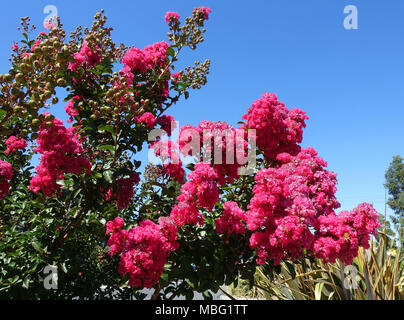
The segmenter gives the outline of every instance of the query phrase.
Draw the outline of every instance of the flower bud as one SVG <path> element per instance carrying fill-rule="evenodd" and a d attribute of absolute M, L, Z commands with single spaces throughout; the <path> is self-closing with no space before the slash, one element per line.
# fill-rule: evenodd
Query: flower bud
<path fill-rule="evenodd" d="M 33 125 L 31 126 L 38 127 L 41 125 L 41 121 L 38 119 L 33 119 L 31 123 Z"/>
<path fill-rule="evenodd" d="M 40 56 L 42 53 L 42 48 L 38 46 L 36 48 L 35 46 L 34 52 L 35 54 Z"/>
<path fill-rule="evenodd" d="M 37 69 L 38 67 L 39 69 L 40 63 L 38 60 L 36 60 L 34 61 L 33 62 L 33 67 Z"/>
<path fill-rule="evenodd" d="M 4 74 L 3 77 L 5 82 L 10 82 L 12 80 L 12 76 L 9 74 Z"/>
<path fill-rule="evenodd" d="M 23 111 L 23 108 L 20 106 L 18 105 L 13 108 L 14 113 L 18 115 L 19 114 Z"/>
<path fill-rule="evenodd" d="M 22 63 L 20 66 L 21 70 L 24 72 L 30 71 L 29 70 L 29 65 L 25 63 Z"/>
<path fill-rule="evenodd" d="M 27 129 L 23 129 L 20 134 L 22 138 L 23 137 L 27 137 L 28 133 L 28 130 Z"/>
<path fill-rule="evenodd" d="M 44 127 L 48 129 L 52 127 L 53 123 L 50 121 L 48 121 L 44 123 Z"/>
<path fill-rule="evenodd" d="M 56 84 L 57 82 L 57 85 L 62 87 L 66 85 L 65 80 L 62 78 L 58 78 Z"/>
<path fill-rule="evenodd" d="M 56 118 L 51 114 L 47 114 L 45 117 L 45 120 L 48 121 L 52 121 Z"/>
<path fill-rule="evenodd" d="M 15 76 L 16 81 L 21 82 L 24 80 L 24 74 L 20 73 L 16 73 L 18 74 Z"/>
<path fill-rule="evenodd" d="M 53 47 L 55 48 L 59 48 L 61 44 L 59 40 L 55 40 L 53 43 Z"/>

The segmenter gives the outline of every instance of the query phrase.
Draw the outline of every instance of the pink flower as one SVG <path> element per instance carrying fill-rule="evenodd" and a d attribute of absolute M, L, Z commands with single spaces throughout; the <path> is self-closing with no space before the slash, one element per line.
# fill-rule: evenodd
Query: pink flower
<path fill-rule="evenodd" d="M 177 72 L 176 72 L 172 74 L 173 79 L 177 82 L 179 78 L 180 79 L 181 78 L 181 74 Z"/>
<path fill-rule="evenodd" d="M 182 167 L 182 163 L 178 163 L 178 164 L 169 162 L 163 165 L 163 173 L 179 183 L 182 184 L 184 183 L 185 175 L 185 171 Z"/>
<path fill-rule="evenodd" d="M 167 53 L 167 49 L 169 45 L 166 41 L 161 41 L 145 47 L 144 50 L 145 58 L 145 62 L 148 69 L 152 69 L 153 68 L 157 65 L 161 67 L 165 66 L 167 62 L 166 59 Z"/>
<path fill-rule="evenodd" d="M 176 12 L 170 12 L 170 11 L 165 14 L 165 21 L 168 22 L 172 19 L 172 20 L 176 20 L 178 21 L 180 17 L 178 13 Z"/>
<path fill-rule="evenodd" d="M 13 173 L 11 164 L 6 161 L 0 160 L 0 200 L 3 199 L 6 194 L 8 194 L 10 186 L 9 182 L 12 178 L 13 177 Z"/>
<path fill-rule="evenodd" d="M 186 223 L 203 225 L 203 218 L 199 212 L 199 209 L 204 209 L 211 211 L 217 202 L 219 197 L 219 193 L 216 181 L 217 179 L 217 175 L 213 168 L 209 164 L 203 163 L 199 163 L 195 165 L 194 171 L 188 174 L 188 181 L 181 187 L 181 194 L 177 197 L 178 203 L 173 209 L 170 215 L 171 218 L 176 221 L 177 225 L 181 226 Z"/>
<path fill-rule="evenodd" d="M 198 210 L 194 205 L 187 201 L 180 201 L 179 203 L 174 206 L 171 212 L 170 216 L 175 222 L 180 227 L 187 223 L 195 225 L 203 225 L 204 221 L 203 217 Z"/>
<path fill-rule="evenodd" d="M 34 49 L 40 45 L 41 41 L 40 40 L 36 40 L 34 44 L 30 49 L 31 52 L 34 52 Z"/>
<path fill-rule="evenodd" d="M 209 12 L 210 13 L 212 12 L 210 8 L 202 6 L 199 7 L 195 8 L 194 7 L 193 12 L 195 12 L 200 13 L 204 15 L 204 19 L 207 20 L 208 20 L 209 16 Z"/>
<path fill-rule="evenodd" d="M 176 128 L 176 123 L 173 116 L 169 115 L 163 115 L 156 119 L 156 123 L 160 125 L 162 129 L 166 132 L 168 136 L 171 136 L 172 131 Z"/>
<path fill-rule="evenodd" d="M 292 155 L 298 154 L 300 150 L 298 143 L 302 142 L 303 129 L 306 125 L 304 120 L 309 119 L 304 112 L 299 109 L 288 110 L 283 103 L 279 102 L 275 94 L 264 93 L 262 97 L 254 102 L 243 117 L 246 121 L 244 128 L 255 129 L 257 137 L 256 143 L 258 148 L 263 151 L 265 156 L 269 159 L 274 159 L 278 154 L 286 152 Z"/>
<path fill-rule="evenodd" d="M 185 156 L 195 153 L 201 155 L 201 160 L 206 161 L 205 159 L 210 158 L 210 163 L 217 174 L 217 178 L 220 185 L 231 182 L 239 177 L 239 170 L 242 165 L 237 160 L 239 156 L 246 155 L 246 151 L 248 145 L 244 138 L 236 139 L 237 133 L 235 129 L 225 122 L 215 122 L 204 120 L 196 127 L 188 125 L 182 127 L 178 138 L 178 142 L 181 153 Z M 200 141 L 190 148 L 190 141 Z M 214 158 L 220 154 L 222 160 Z M 199 146 L 199 150 L 191 149 Z"/>
<path fill-rule="evenodd" d="M 258 257 L 257 263 L 263 263 L 268 259 L 272 259 L 276 265 L 284 258 L 298 259 L 303 253 L 303 248 L 310 249 L 314 240 L 314 236 L 311 230 L 316 230 L 320 224 L 319 217 L 334 214 L 334 210 L 340 206 L 335 197 L 337 180 L 335 173 L 329 172 L 324 168 L 327 164 L 324 160 L 317 156 L 317 152 L 313 148 L 304 149 L 296 156 L 281 153 L 276 159 L 282 163 L 276 168 L 261 169 L 255 176 L 256 184 L 253 189 L 253 195 L 244 218 L 248 229 L 255 232 L 250 240 L 250 244 L 257 252 Z"/>
<path fill-rule="evenodd" d="M 121 178 L 116 180 L 115 184 L 116 188 L 113 190 L 109 189 L 106 194 L 106 200 L 113 200 L 117 206 L 119 210 L 123 210 L 129 206 L 134 194 L 134 186 L 139 183 L 140 179 L 138 174 L 134 172 L 129 178 Z"/>
<path fill-rule="evenodd" d="M 88 43 L 87 40 L 84 40 L 81 48 L 79 52 L 74 53 L 74 57 L 75 61 L 74 62 L 70 62 L 68 66 L 68 69 L 74 72 L 76 72 L 79 67 L 85 66 L 92 67 L 101 63 L 101 53 L 99 47 L 97 46 L 92 50 L 88 47 Z"/>
<path fill-rule="evenodd" d="M 177 145 L 173 142 L 172 141 L 167 139 L 168 140 L 158 140 L 149 145 L 150 146 L 148 147 L 153 149 L 155 155 L 160 157 L 162 161 L 163 162 L 164 162 L 169 159 L 176 163 L 179 163 L 180 159 L 177 149 Z"/>
<path fill-rule="evenodd" d="M 18 150 L 24 150 L 27 146 L 27 142 L 22 138 L 20 138 L 20 139 L 14 136 L 10 136 L 6 141 L 7 149 L 5 150 L 5 154 L 7 155 L 11 152 L 15 152 Z"/>
<path fill-rule="evenodd" d="M 233 234 L 231 233 L 240 234 L 245 234 L 245 227 L 241 221 L 244 220 L 244 213 L 239 207 L 236 202 L 225 202 L 223 206 L 224 207 L 223 214 L 219 218 L 215 220 L 216 229 L 217 233 L 222 234 Z"/>
<path fill-rule="evenodd" d="M 38 145 L 36 151 L 42 154 L 40 159 L 40 163 L 36 168 L 38 174 L 31 179 L 29 189 L 36 193 L 41 190 L 45 195 L 50 197 L 61 188 L 57 183 L 57 180 L 64 180 L 64 173 L 79 174 L 86 173 L 86 175 L 91 174 L 91 164 L 88 159 L 84 156 L 84 151 L 80 143 L 79 138 L 73 127 L 65 128 L 61 120 L 54 118 L 52 125 L 49 129 L 44 123 L 40 126 L 39 135 L 36 141 Z M 50 113 L 44 113 L 45 116 Z"/>
<path fill-rule="evenodd" d="M 156 119 L 155 118 L 153 114 L 149 112 L 144 112 L 141 117 L 135 118 L 135 121 L 138 123 L 143 123 L 147 126 L 146 127 L 153 129 L 151 128 L 154 128 Z"/>
<path fill-rule="evenodd" d="M 45 29 L 52 29 L 56 26 L 49 20 L 45 20 L 47 21 L 44 21 L 43 25 Z"/>
<path fill-rule="evenodd" d="M 124 224 L 124 220 L 120 217 L 116 217 L 113 221 L 108 221 L 106 225 L 106 234 L 113 233 L 111 232 L 116 232 L 120 230 Z"/>
<path fill-rule="evenodd" d="M 370 235 L 376 235 L 376 231 L 380 226 L 378 219 L 378 214 L 371 204 L 365 203 L 358 205 L 353 211 L 343 211 L 337 215 L 333 214 L 326 216 L 322 216 L 318 218 L 319 224 L 311 250 L 317 257 L 322 259 L 326 262 L 335 262 L 336 258 L 349 265 L 358 254 L 359 245 L 367 249 L 369 248 Z"/>
<path fill-rule="evenodd" d="M 179 245 L 177 241 L 177 228 L 171 219 L 161 217 L 158 224 L 156 224 L 150 220 L 141 221 L 139 225 L 127 231 L 118 229 L 114 230 L 108 241 L 108 245 L 110 248 L 109 255 L 114 255 L 121 252 L 118 272 L 123 276 L 127 274 L 129 277 L 129 284 L 134 287 L 139 288 L 150 288 L 157 283 L 161 275 L 170 252 L 177 249 Z"/>
<path fill-rule="evenodd" d="M 79 114 L 78 103 L 80 99 L 80 97 L 78 96 L 73 96 L 75 97 L 71 98 L 65 107 L 66 114 L 67 113 L 70 117 L 71 118 L 67 121 L 70 123 L 72 122 L 74 117 L 75 117 Z"/>
<path fill-rule="evenodd" d="M 157 65 L 161 67 L 165 66 L 167 62 L 166 60 L 167 50 L 169 44 L 164 41 L 158 42 L 151 45 L 147 46 L 142 50 L 138 48 L 130 48 L 125 54 L 122 60 L 123 64 L 128 67 L 132 70 L 136 72 L 144 73 L 153 68 Z"/>
<path fill-rule="evenodd" d="M 146 72 L 145 55 L 143 51 L 141 49 L 137 48 L 130 48 L 125 54 L 122 60 L 122 63 L 126 66 L 133 70 L 141 72 Z"/>
<path fill-rule="evenodd" d="M 118 230 L 113 231 L 107 243 L 110 249 L 107 253 L 111 257 L 118 253 L 122 252 L 124 250 L 125 246 L 125 242 L 127 238 L 128 234 L 128 230 L 122 230 L 118 229 Z"/>
<path fill-rule="evenodd" d="M 12 48 L 10 49 L 14 51 L 14 52 L 18 51 L 19 46 L 17 45 L 19 44 L 14 44 L 9 48 Z"/>

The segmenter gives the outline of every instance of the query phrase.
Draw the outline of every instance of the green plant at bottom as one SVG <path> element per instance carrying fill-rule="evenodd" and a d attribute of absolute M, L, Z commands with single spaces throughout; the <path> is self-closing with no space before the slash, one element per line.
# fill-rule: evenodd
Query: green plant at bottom
<path fill-rule="evenodd" d="M 250 298 L 280 300 L 404 300 L 404 256 L 401 247 L 396 247 L 384 232 L 379 232 L 378 241 L 372 242 L 371 247 L 367 250 L 360 248 L 357 256 L 350 266 L 345 265 L 339 261 L 325 264 L 321 260 L 305 258 L 295 263 L 287 261 L 282 262 L 277 268 L 279 272 L 272 272 L 272 267 L 265 265 L 257 268 L 253 284 L 246 281 L 240 281 L 239 286 L 230 288 L 230 293 L 236 296 Z"/>

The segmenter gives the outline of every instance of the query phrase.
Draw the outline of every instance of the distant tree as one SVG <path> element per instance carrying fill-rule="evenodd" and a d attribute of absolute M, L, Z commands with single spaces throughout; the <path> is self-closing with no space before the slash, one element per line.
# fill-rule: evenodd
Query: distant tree
<path fill-rule="evenodd" d="M 386 182 L 385 186 L 387 187 L 390 196 L 387 202 L 390 207 L 394 212 L 394 214 L 391 218 L 395 228 L 399 234 L 402 229 L 404 225 L 404 161 L 402 157 L 397 155 L 393 157 L 393 160 L 385 174 Z"/>
<path fill-rule="evenodd" d="M 394 233 L 393 227 L 390 220 L 388 216 L 387 217 L 383 214 L 380 214 L 379 218 L 378 219 L 380 223 L 381 227 L 381 229 L 385 234 L 389 236 L 389 238 L 393 238 L 395 235 L 395 231 Z"/>

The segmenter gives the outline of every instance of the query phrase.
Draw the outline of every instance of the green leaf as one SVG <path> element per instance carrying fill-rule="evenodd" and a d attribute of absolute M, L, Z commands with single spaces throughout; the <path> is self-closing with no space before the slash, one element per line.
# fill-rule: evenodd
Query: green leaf
<path fill-rule="evenodd" d="M 80 188 L 76 190 L 73 195 L 73 200 L 75 198 L 81 193 L 82 189 Z"/>
<path fill-rule="evenodd" d="M 32 246 L 35 247 L 33 248 L 39 252 L 43 252 L 43 250 L 40 243 L 35 239 L 32 242 Z"/>
<path fill-rule="evenodd" d="M 10 283 L 13 284 L 17 282 L 19 280 L 19 276 L 18 275 L 14 276 L 12 279 L 11 277 Z"/>
<path fill-rule="evenodd" d="M 57 178 L 56 183 L 61 186 L 65 186 L 64 180 L 60 180 L 58 179 Z"/>
<path fill-rule="evenodd" d="M 173 48 L 172 47 L 168 47 L 167 50 L 167 55 L 173 57 L 175 56 L 175 52 Z"/>
<path fill-rule="evenodd" d="M 27 289 L 29 288 L 30 278 L 29 276 L 28 276 L 24 278 L 22 286 L 23 288 Z"/>
<path fill-rule="evenodd" d="M 321 300 L 321 294 L 324 284 L 325 283 L 317 283 L 315 286 L 315 300 Z"/>
<path fill-rule="evenodd" d="M 108 150 L 112 152 L 110 153 L 114 153 L 115 151 L 115 147 L 111 145 L 102 145 L 97 148 L 100 150 Z"/>
<path fill-rule="evenodd" d="M 63 272 L 66 273 L 67 273 L 67 269 L 65 263 L 61 263 L 61 267 Z"/>
<path fill-rule="evenodd" d="M 111 170 L 108 170 L 103 172 L 104 177 L 108 183 L 112 183 L 113 182 L 112 178 L 113 174 Z"/>
<path fill-rule="evenodd" d="M 205 290 L 207 291 L 202 292 L 203 298 L 206 300 L 213 300 L 213 297 L 210 291 L 209 290 Z"/>
<path fill-rule="evenodd" d="M 98 132 L 103 133 L 105 131 L 106 131 L 112 134 L 113 137 L 115 135 L 115 131 L 113 127 L 109 125 L 103 125 L 98 128 Z"/>
<path fill-rule="evenodd" d="M 285 261 L 285 264 L 293 280 L 296 276 L 296 274 L 294 264 L 291 263 L 287 261 Z"/>
<path fill-rule="evenodd" d="M 191 163 L 190 163 L 186 165 L 186 169 L 191 170 L 189 171 L 193 171 L 195 166 L 195 164 Z"/>

